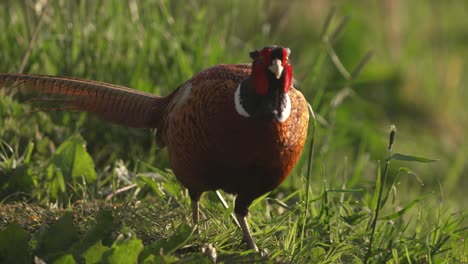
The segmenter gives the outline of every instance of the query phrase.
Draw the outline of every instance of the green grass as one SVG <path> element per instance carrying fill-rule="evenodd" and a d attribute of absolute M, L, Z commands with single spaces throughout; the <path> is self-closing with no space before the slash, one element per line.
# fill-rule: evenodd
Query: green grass
<path fill-rule="evenodd" d="M 468 49 L 465 29 L 468 6 L 461 2 L 366 1 L 353 3 L 336 1 L 336 12 L 327 21 L 332 6 L 325 3 L 301 1 L 175 1 L 128 1 L 54 1 L 46 8 L 41 1 L 3 1 L 0 6 L 0 71 L 74 76 L 119 84 L 154 93 L 164 95 L 204 68 L 220 63 L 249 62 L 248 51 L 274 43 L 291 47 L 295 77 L 316 114 L 316 124 L 310 128 L 308 143 L 292 175 L 276 190 L 253 203 L 249 220 L 259 247 L 268 252 L 268 259 L 249 251 L 240 243 L 241 232 L 231 219 L 234 197 L 222 193 L 229 209 L 224 208 L 217 195 L 212 192 L 203 197 L 200 233 L 193 232 L 188 194 L 176 180 L 169 168 L 166 151 L 157 149 L 152 132 L 106 124 L 96 118 L 82 114 L 32 112 L 29 106 L 2 95 L 0 101 L 0 262 L 30 263 L 36 255 L 47 262 L 128 263 L 138 260 L 148 262 L 211 263 L 208 245 L 215 246 L 218 263 L 260 262 L 301 263 L 403 263 L 468 263 L 467 242 L 466 180 L 468 147 L 463 140 L 468 121 L 465 111 Z M 388 151 L 388 137 L 392 123 L 398 128 L 392 150 Z M 439 160 L 430 164 L 417 156 Z M 371 49 L 374 55 L 370 61 L 364 59 Z"/>

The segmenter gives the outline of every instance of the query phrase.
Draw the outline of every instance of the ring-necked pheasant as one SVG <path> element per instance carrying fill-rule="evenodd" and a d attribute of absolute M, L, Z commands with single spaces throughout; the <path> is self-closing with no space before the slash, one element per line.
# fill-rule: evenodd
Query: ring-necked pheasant
<path fill-rule="evenodd" d="M 254 199 L 276 188 L 287 176 L 297 161 L 305 143 L 308 127 L 309 114 L 307 104 L 302 94 L 292 86 L 293 71 L 289 61 L 290 49 L 277 46 L 269 46 L 257 51 L 250 52 L 252 64 L 219 65 L 206 69 L 187 81 L 166 97 L 160 97 L 119 86 L 100 82 L 67 77 L 4 74 L 0 76 L 0 89 L 12 90 L 31 95 L 34 102 L 46 103 L 44 110 L 85 111 L 95 114 L 106 120 L 131 127 L 144 128 L 157 128 L 157 142 L 162 146 L 167 146 L 172 169 L 178 180 L 188 189 L 192 203 L 193 219 L 196 224 L 199 218 L 199 200 L 205 191 L 220 189 L 236 195 L 235 212 L 242 229 L 244 239 L 250 248 L 258 250 L 250 233 L 246 218 L 249 206 Z"/>

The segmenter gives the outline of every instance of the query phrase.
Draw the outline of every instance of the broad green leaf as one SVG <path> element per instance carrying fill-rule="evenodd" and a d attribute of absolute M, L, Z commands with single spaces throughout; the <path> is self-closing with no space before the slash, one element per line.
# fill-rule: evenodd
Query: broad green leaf
<path fill-rule="evenodd" d="M 154 255 L 150 255 L 148 256 L 142 261 L 140 261 L 140 263 L 147 264 L 159 263 L 163 263 L 163 261 L 159 259 Z M 161 257 L 160 255 L 159 257 Z M 157 262 L 158 260 L 159 262 Z"/>
<path fill-rule="evenodd" d="M 178 263 L 179 259 L 179 258 L 175 256 L 171 256 L 151 255 L 149 256 L 140 263 L 148 264 L 167 263 Z M 202 264 L 207 262 L 202 262 L 197 259 L 195 258 L 197 257 L 192 257 L 189 263 L 193 263 Z M 207 263 L 214 263 L 211 261 Z"/>
<path fill-rule="evenodd" d="M 68 254 L 61 256 L 56 259 L 51 263 L 55 264 L 76 264 L 76 262 L 72 254 Z"/>
<path fill-rule="evenodd" d="M 91 182 L 96 180 L 96 174 L 93 160 L 86 150 L 85 145 L 86 143 L 83 138 L 79 135 L 73 135 L 60 145 L 57 150 L 54 154 L 51 161 L 51 165 L 54 165 L 56 169 L 60 169 L 62 172 L 66 180 L 81 179 L 83 176 L 87 182 Z"/>
<path fill-rule="evenodd" d="M 439 160 L 425 158 L 423 157 L 419 157 L 410 155 L 406 155 L 398 153 L 397 153 L 390 155 L 390 159 L 393 160 L 408 161 L 419 162 L 428 163 L 437 161 Z"/>
<path fill-rule="evenodd" d="M 65 181 L 61 170 L 56 168 L 54 164 L 50 164 L 47 169 L 48 186 L 47 186 L 50 191 L 50 195 L 52 199 L 57 199 L 62 192 L 63 194 L 66 190 Z"/>
<path fill-rule="evenodd" d="M 8 195 L 21 193 L 30 194 L 37 185 L 37 180 L 31 169 L 30 158 L 32 152 L 34 148 L 34 143 L 29 142 L 28 146 L 22 155 L 18 157 L 15 153 L 15 150 L 7 143 L 0 139 L 0 197 L 7 197 Z"/>
<path fill-rule="evenodd" d="M 397 218 L 403 215 L 404 214 L 418 203 L 423 200 L 428 196 L 433 194 L 432 191 L 431 193 L 427 193 L 420 196 L 411 202 L 406 206 L 402 209 L 392 214 L 379 218 L 379 220 L 389 220 Z"/>
<path fill-rule="evenodd" d="M 102 241 L 99 241 L 85 251 L 82 255 L 82 256 L 85 260 L 85 264 L 91 264 L 100 263 L 105 253 L 111 250 L 110 248 L 103 245 L 102 246 Z"/>
<path fill-rule="evenodd" d="M 71 213 L 67 212 L 56 222 L 46 229 L 41 232 L 38 236 L 37 246 L 35 252 L 40 256 L 44 256 L 44 260 L 49 261 L 71 248 L 74 243 L 78 240 L 78 232 L 76 228 L 73 223 Z"/>
<path fill-rule="evenodd" d="M 0 232 L 0 263 L 31 263 L 31 249 L 29 243 L 29 237 L 26 231 L 24 231 L 18 224 L 14 223 L 9 225 Z"/>
<path fill-rule="evenodd" d="M 143 249 L 143 245 L 141 240 L 137 239 L 128 239 L 124 240 L 117 240 L 112 247 L 111 250 L 105 253 L 104 259 L 106 263 L 120 264 L 120 263 L 124 264 L 129 263 L 138 263 L 138 257 L 140 253 Z"/>
<path fill-rule="evenodd" d="M 1 185 L 7 186 L 4 191 L 8 194 L 19 192 L 30 193 L 34 188 L 37 184 L 37 181 L 33 174 L 29 164 L 23 163 L 12 169 L 5 172 L 8 181 Z"/>
<path fill-rule="evenodd" d="M 325 249 L 321 247 L 315 247 L 310 250 L 310 259 L 314 259 L 313 260 L 318 262 L 320 261 L 323 261 L 326 255 Z"/>
<path fill-rule="evenodd" d="M 110 237 L 112 232 L 116 230 L 119 225 L 115 219 L 113 215 L 111 210 L 102 210 L 97 213 L 96 218 L 96 222 L 93 227 L 89 229 L 79 243 L 75 248 L 78 252 L 82 252 L 86 250 L 97 242 L 100 241 L 105 240 Z"/>
<path fill-rule="evenodd" d="M 173 236 L 166 240 L 164 239 L 160 239 L 149 245 L 145 247 L 145 249 L 141 255 L 140 259 L 144 260 L 149 254 L 159 255 L 162 249 L 163 255 L 169 255 L 182 246 L 191 238 L 195 229 L 187 224 L 185 223 L 179 226 L 177 232 Z"/>

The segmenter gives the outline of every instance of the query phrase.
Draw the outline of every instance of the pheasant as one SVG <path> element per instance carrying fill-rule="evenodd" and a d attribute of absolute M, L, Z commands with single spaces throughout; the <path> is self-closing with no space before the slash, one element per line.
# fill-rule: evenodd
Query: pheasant
<path fill-rule="evenodd" d="M 193 220 L 195 224 L 199 222 L 199 202 L 203 192 L 221 189 L 236 196 L 234 212 L 243 232 L 243 238 L 249 248 L 258 251 L 247 222 L 248 208 L 253 200 L 279 186 L 288 175 L 297 161 L 304 146 L 307 134 L 309 117 L 307 103 L 303 95 L 293 87 L 293 71 L 289 61 L 290 49 L 278 46 L 268 46 L 250 53 L 252 64 L 222 64 L 203 70 L 180 86 L 168 96 L 162 97 L 111 84 L 69 77 L 60 77 L 39 75 L 0 74 L 0 91 L 20 92 L 32 97 L 32 102 L 42 103 L 42 110 L 85 111 L 111 122 L 135 128 L 156 128 L 157 143 L 162 147 L 167 146 L 171 166 L 176 177 L 188 190 L 191 201 Z"/>

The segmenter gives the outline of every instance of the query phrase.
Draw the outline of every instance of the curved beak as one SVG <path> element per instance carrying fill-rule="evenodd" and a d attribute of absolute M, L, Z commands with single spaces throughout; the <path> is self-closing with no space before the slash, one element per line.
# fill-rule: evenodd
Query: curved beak
<path fill-rule="evenodd" d="M 282 73 L 284 69 L 284 66 L 283 68 L 281 60 L 277 59 L 274 59 L 272 63 L 268 68 L 276 77 L 278 79 L 280 79 Z"/>

